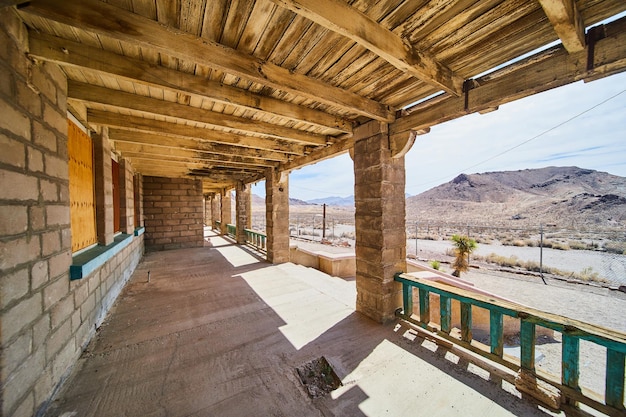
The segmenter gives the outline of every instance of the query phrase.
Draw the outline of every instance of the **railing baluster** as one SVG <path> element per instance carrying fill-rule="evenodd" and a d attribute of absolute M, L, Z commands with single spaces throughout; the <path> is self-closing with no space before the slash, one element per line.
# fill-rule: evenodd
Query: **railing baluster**
<path fill-rule="evenodd" d="M 503 353 L 503 314 L 497 311 L 490 310 L 490 343 L 491 353 L 502 357 Z"/>
<path fill-rule="evenodd" d="M 441 295 L 440 298 L 440 305 L 441 327 L 441 332 L 449 333 L 451 329 L 451 298 Z"/>
<path fill-rule="evenodd" d="M 430 301 L 429 296 L 430 292 L 426 290 L 420 288 L 418 291 L 419 295 L 419 304 L 420 318 L 420 322 L 427 324 L 430 322 Z"/>
<path fill-rule="evenodd" d="M 626 354 L 609 348 L 607 348 L 606 375 L 606 379 L 605 400 L 607 405 L 623 410 L 624 408 L 624 397 L 625 391 L 624 386 Z"/>
<path fill-rule="evenodd" d="M 470 303 L 460 302 L 461 318 L 461 340 L 469 343 L 472 339 L 472 309 L 471 311 L 472 306 Z"/>
<path fill-rule="evenodd" d="M 402 283 L 403 297 L 403 304 L 404 314 L 409 317 L 412 315 L 413 307 L 413 301 L 412 292 L 413 286 L 407 283 Z"/>
<path fill-rule="evenodd" d="M 579 390 L 579 337 L 571 336 L 564 332 L 562 335 L 562 381 L 564 385 Z"/>
<path fill-rule="evenodd" d="M 535 324 L 524 319 L 521 319 L 520 328 L 521 368 L 534 372 L 535 368 L 535 343 L 536 333 Z"/>

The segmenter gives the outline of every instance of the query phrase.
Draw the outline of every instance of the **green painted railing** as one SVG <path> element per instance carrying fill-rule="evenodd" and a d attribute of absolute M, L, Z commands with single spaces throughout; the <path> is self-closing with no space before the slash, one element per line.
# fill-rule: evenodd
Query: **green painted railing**
<path fill-rule="evenodd" d="M 227 234 L 232 237 L 236 239 L 236 226 L 232 224 L 227 224 Z"/>
<path fill-rule="evenodd" d="M 249 229 L 245 229 L 246 237 L 246 242 L 261 251 L 265 252 L 267 251 L 266 242 L 266 235 L 260 232 L 254 231 Z"/>
<path fill-rule="evenodd" d="M 570 404 L 583 403 L 608 415 L 624 415 L 626 333 L 617 331 L 529 308 L 512 302 L 497 299 L 406 274 L 398 273 L 394 279 L 402 284 L 403 302 L 403 311 L 397 313 L 401 318 L 430 331 L 443 338 L 518 372 L 544 381 L 559 389 L 561 394 L 560 402 Z M 581 340 L 586 340 L 606 348 L 605 393 L 603 398 L 579 385 L 580 366 L 579 359 L 579 346 Z M 536 326 L 541 326 L 562 333 L 561 376 L 554 376 L 535 370 L 535 336 Z M 504 347 L 503 316 L 509 316 L 520 320 L 520 359 L 504 355 Z M 472 340 L 472 305 L 489 310 L 490 316 L 489 345 L 484 345 Z M 461 327 L 460 338 L 451 335 L 452 300 L 457 300 L 460 304 L 460 316 Z M 439 295 L 439 325 L 431 322 L 430 298 L 431 294 Z M 413 288 L 418 288 L 419 319 L 413 317 Z"/>

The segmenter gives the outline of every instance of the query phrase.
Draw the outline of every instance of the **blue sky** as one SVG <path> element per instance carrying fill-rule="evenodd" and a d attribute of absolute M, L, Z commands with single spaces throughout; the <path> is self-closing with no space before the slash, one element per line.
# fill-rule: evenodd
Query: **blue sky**
<path fill-rule="evenodd" d="M 474 114 L 432 127 L 430 134 L 419 136 L 406 157 L 406 192 L 414 195 L 451 180 L 459 174 L 537 168 L 549 166 L 574 166 L 608 172 L 612 174 L 626 177 L 626 72 L 589 83 L 579 82 L 500 106 L 500 110 L 483 115 Z M 343 155 L 290 172 L 290 197 L 307 200 L 332 196 L 348 196 L 354 194 L 353 164 L 348 154 Z M 253 187 L 253 193 L 264 196 L 264 182 Z"/>

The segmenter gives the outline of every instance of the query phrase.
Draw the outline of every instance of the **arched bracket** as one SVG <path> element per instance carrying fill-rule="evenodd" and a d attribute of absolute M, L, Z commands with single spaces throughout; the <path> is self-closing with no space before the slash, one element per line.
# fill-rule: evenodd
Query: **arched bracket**
<path fill-rule="evenodd" d="M 399 158 L 405 156 L 408 151 L 410 150 L 414 143 L 418 132 L 413 130 L 389 136 L 389 149 L 391 150 L 391 154 L 392 158 Z"/>

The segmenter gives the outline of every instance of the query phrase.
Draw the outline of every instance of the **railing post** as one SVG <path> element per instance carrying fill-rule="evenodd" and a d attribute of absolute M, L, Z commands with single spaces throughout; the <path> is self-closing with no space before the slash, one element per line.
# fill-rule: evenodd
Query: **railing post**
<path fill-rule="evenodd" d="M 607 405 L 614 407 L 620 410 L 624 410 L 624 394 L 625 362 L 626 354 L 607 347 L 606 376 L 605 400 Z"/>
<path fill-rule="evenodd" d="M 577 337 L 569 335 L 563 331 L 562 338 L 562 381 L 564 385 L 574 389 L 579 390 L 579 340 Z"/>
<path fill-rule="evenodd" d="M 472 339 L 472 305 L 469 303 L 460 302 L 461 318 L 461 339 L 462 341 L 470 343 Z"/>
<path fill-rule="evenodd" d="M 430 303 L 429 296 L 430 292 L 419 287 L 419 300 L 420 322 L 427 325 L 430 321 Z"/>
<path fill-rule="evenodd" d="M 412 289 L 413 287 L 409 284 L 403 281 L 402 285 L 403 297 L 403 306 L 404 314 L 409 317 L 412 315 L 413 307 Z"/>
<path fill-rule="evenodd" d="M 451 298 L 441 295 L 440 298 L 440 305 L 441 327 L 441 332 L 449 333 L 451 329 Z"/>
<path fill-rule="evenodd" d="M 534 374 L 535 368 L 535 343 L 536 333 L 535 324 L 524 319 L 521 319 L 520 328 L 521 365 L 522 369 L 530 371 Z"/>
<path fill-rule="evenodd" d="M 491 353 L 496 355 L 502 358 L 503 352 L 503 314 L 499 312 L 494 310 L 490 310 L 490 343 Z"/>

